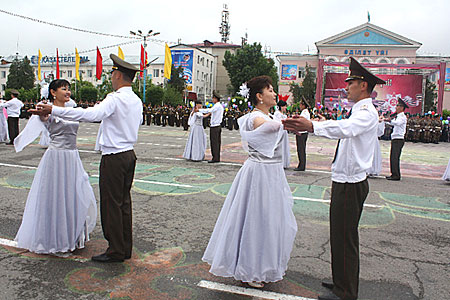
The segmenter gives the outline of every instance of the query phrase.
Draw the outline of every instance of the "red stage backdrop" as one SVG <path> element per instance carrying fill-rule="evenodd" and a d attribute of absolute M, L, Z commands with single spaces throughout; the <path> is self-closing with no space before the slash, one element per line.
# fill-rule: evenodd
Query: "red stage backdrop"
<path fill-rule="evenodd" d="M 387 111 L 395 111 L 395 107 L 397 103 L 397 98 L 400 97 L 407 103 L 409 107 L 406 111 L 412 114 L 421 113 L 422 99 L 422 81 L 423 77 L 420 75 L 376 75 L 380 78 L 386 81 L 386 85 L 377 85 L 372 94 L 373 103 L 376 105 L 378 110 Z M 345 80 L 349 75 L 345 73 L 327 73 L 325 81 L 324 106 L 331 110 L 340 104 L 342 108 L 346 108 L 348 112 L 353 105 L 353 102 L 348 101 L 345 89 L 346 85 Z"/>

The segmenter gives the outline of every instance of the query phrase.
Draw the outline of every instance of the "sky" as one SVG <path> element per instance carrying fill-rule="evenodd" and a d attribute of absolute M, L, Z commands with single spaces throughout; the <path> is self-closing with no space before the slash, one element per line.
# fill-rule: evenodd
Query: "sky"
<path fill-rule="evenodd" d="M 367 11 L 373 24 L 421 43 L 420 54 L 438 54 L 450 56 L 450 22 L 448 18 L 450 10 L 450 0 L 414 0 L 342 1 L 322 0 L 272 1 L 261 0 L 257 1 L 232 0 L 212 1 L 198 0 L 184 1 L 104 0 L 55 1 L 51 0 L 22 0 L 18 1 L 0 0 L 0 10 L 70 27 L 117 35 L 130 36 L 129 32 L 138 30 L 160 32 L 155 41 L 149 41 L 147 48 L 149 56 L 164 54 L 164 40 L 174 45 L 180 39 L 185 44 L 202 42 L 205 40 L 220 41 L 219 27 L 224 3 L 228 4 L 230 27 L 230 42 L 240 45 L 241 39 L 247 32 L 249 43 L 257 42 L 273 52 L 303 52 L 316 49 L 314 43 L 367 22 Z M 111 46 L 131 41 L 125 38 L 107 37 L 74 31 L 27 20 L 0 12 L 1 30 L 0 56 L 8 56 L 17 53 L 30 56 L 36 55 L 39 48 L 44 56 L 56 56 L 56 47 L 60 54 L 72 54 L 76 46 L 79 52 Z M 120 46 L 126 55 L 139 55 L 140 47 L 139 42 Z M 103 57 L 117 52 L 117 46 L 101 50 Z M 84 54 L 95 58 L 95 51 Z"/>

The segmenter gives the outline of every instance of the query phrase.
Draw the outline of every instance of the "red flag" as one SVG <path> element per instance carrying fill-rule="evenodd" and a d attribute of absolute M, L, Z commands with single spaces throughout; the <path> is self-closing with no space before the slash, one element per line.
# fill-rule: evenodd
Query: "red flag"
<path fill-rule="evenodd" d="M 58 47 L 57 50 L 57 54 L 56 69 L 56 79 L 59 79 L 60 77 L 59 61 Z"/>
<path fill-rule="evenodd" d="M 143 75 L 143 71 L 145 66 L 145 52 L 144 48 L 141 43 L 141 48 L 140 65 L 140 77 L 144 76 Z"/>
<path fill-rule="evenodd" d="M 102 71 L 102 57 L 98 47 L 97 48 L 96 68 L 96 77 L 99 81 L 101 79 Z"/>

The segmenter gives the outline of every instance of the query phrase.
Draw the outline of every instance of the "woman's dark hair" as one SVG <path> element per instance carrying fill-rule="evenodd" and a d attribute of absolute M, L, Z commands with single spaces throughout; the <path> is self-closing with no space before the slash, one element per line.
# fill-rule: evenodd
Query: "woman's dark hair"
<path fill-rule="evenodd" d="M 55 100 L 54 99 L 53 95 L 51 94 L 51 90 L 55 91 L 59 88 L 68 86 L 70 89 L 70 84 L 67 80 L 63 79 L 56 79 L 51 82 L 49 86 L 48 99 L 51 101 Z"/>
<path fill-rule="evenodd" d="M 195 105 L 199 104 L 202 105 L 202 102 L 201 101 L 197 101 L 196 99 L 195 104 Z"/>
<path fill-rule="evenodd" d="M 250 90 L 249 95 L 249 100 L 254 107 L 257 103 L 256 93 L 262 93 L 263 89 L 265 88 L 269 88 L 272 84 L 272 80 L 269 76 L 263 75 L 264 76 L 259 76 L 253 78 L 247 82 L 247 86 Z"/>

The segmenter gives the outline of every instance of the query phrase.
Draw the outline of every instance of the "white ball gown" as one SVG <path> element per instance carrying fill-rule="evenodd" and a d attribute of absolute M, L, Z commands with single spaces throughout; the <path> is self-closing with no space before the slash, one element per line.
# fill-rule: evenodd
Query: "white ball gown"
<path fill-rule="evenodd" d="M 205 155 L 207 143 L 207 139 L 206 134 L 203 127 L 203 114 L 200 112 L 196 112 L 198 113 L 191 114 L 189 118 L 188 123 L 190 126 L 190 131 L 188 139 L 184 150 L 183 157 L 189 160 L 198 161 L 203 160 Z"/>
<path fill-rule="evenodd" d="M 255 111 L 242 117 L 238 120 L 244 148 L 248 151 L 249 156 L 237 174 L 229 191 L 216 223 L 211 237 L 202 259 L 211 265 L 210 272 L 216 276 L 229 277 L 246 282 L 273 282 L 281 280 L 285 273 L 297 230 L 297 224 L 292 210 L 293 198 L 284 172 L 282 160 L 282 139 L 285 138 L 284 131 L 280 122 L 271 120 L 268 116 L 259 111 Z M 253 121 L 255 117 L 262 117 L 269 121 L 254 130 Z"/>
<path fill-rule="evenodd" d="M 442 179 L 446 181 L 450 181 L 450 160 L 449 160 L 446 170 L 443 175 Z"/>
<path fill-rule="evenodd" d="M 43 130 L 47 129 L 50 135 L 50 143 L 40 162 L 32 183 L 28 196 L 21 225 L 15 239 L 20 247 L 36 253 L 55 253 L 72 251 L 84 247 L 85 242 L 89 240 L 89 234 L 95 226 L 97 217 L 97 207 L 95 197 L 88 176 L 83 167 L 76 145 L 76 139 L 79 122 L 68 121 L 51 116 L 47 122 L 41 122 L 38 116 L 33 116 L 29 121 L 26 127 L 16 139 L 14 143 L 17 151 L 21 151 L 24 147 L 36 138 Z"/>
<path fill-rule="evenodd" d="M 283 167 L 285 168 L 289 168 L 291 159 L 290 146 L 289 137 L 288 133 L 285 129 L 283 133 L 285 137 L 283 137 L 281 146 L 282 148 L 281 152 L 282 150 Z M 281 112 L 282 111 L 276 110 L 274 114 L 275 118 L 280 121 L 287 118 L 288 117 Z"/>

